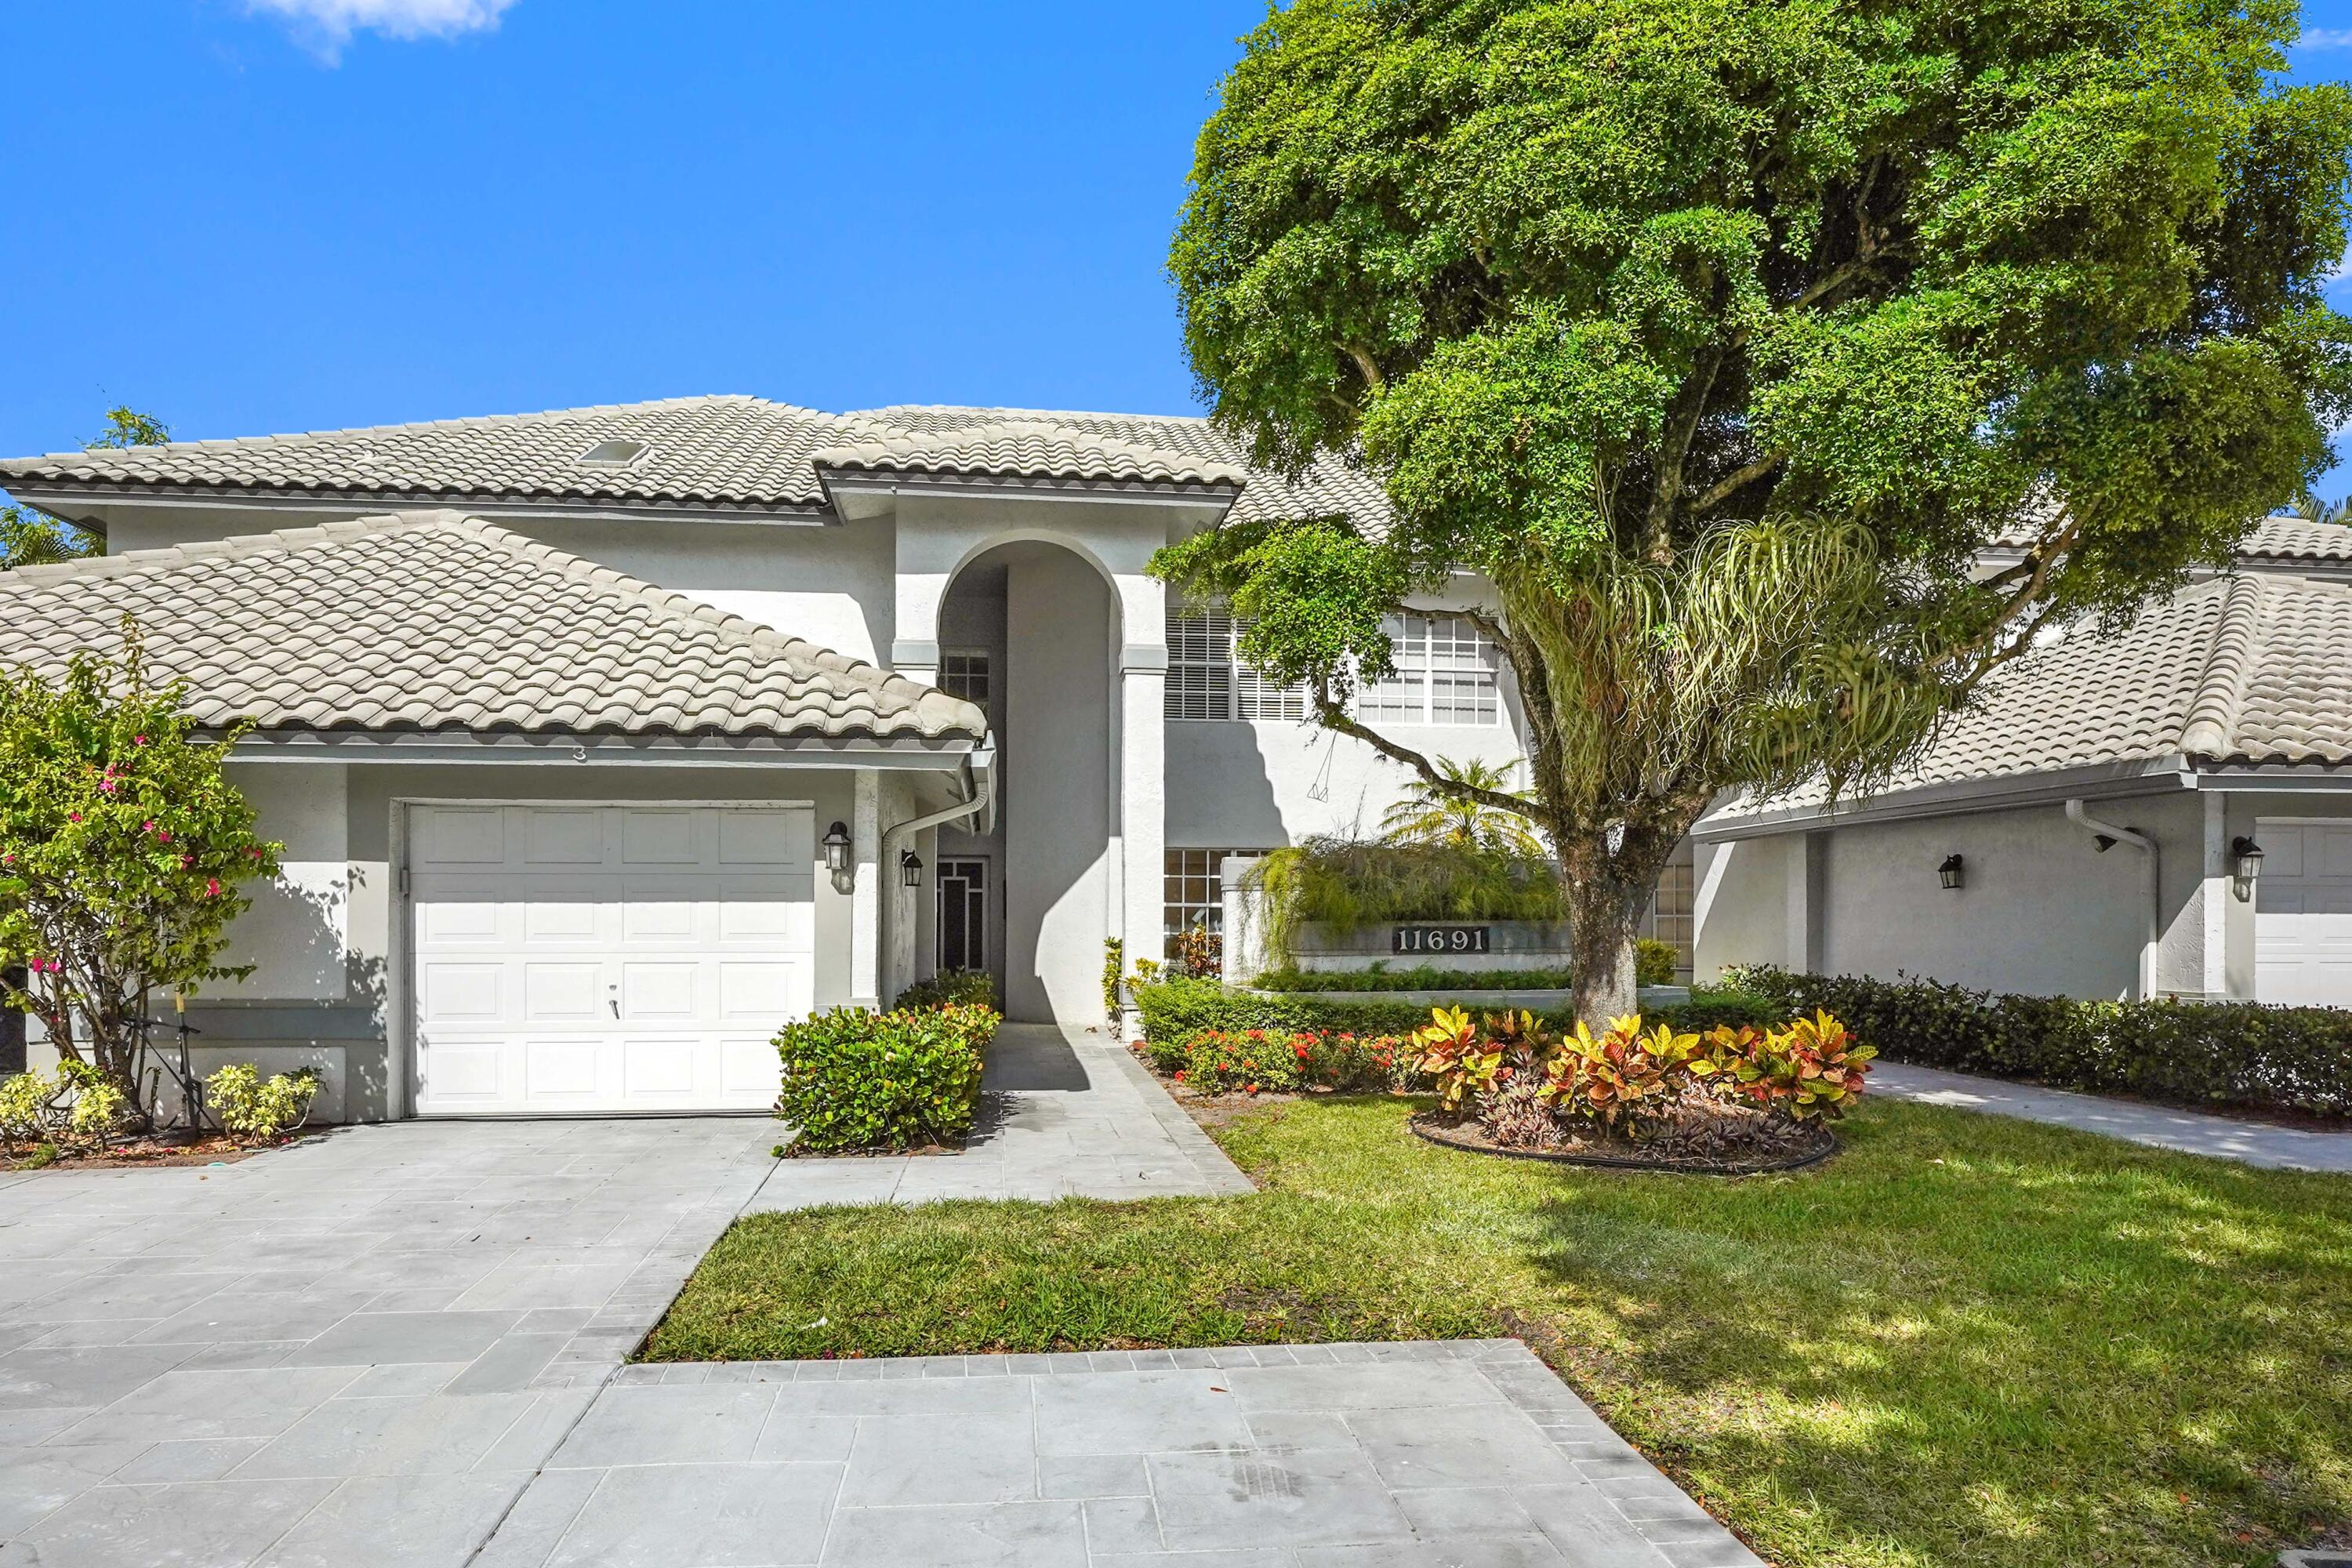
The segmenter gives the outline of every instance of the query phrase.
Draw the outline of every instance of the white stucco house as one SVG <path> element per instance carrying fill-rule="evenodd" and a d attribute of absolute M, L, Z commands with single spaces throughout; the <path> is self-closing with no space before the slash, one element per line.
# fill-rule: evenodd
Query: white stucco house
<path fill-rule="evenodd" d="M 2276 517 L 2259 524 L 2231 573 L 2192 584 L 2114 639 L 2076 632 L 2000 673 L 1981 704 L 1953 721 L 1916 766 L 1866 799 L 1832 805 L 1815 789 L 1775 800 L 1721 802 L 1695 829 L 1693 918 L 1697 971 L 1762 961 L 1820 973 L 1894 976 L 1898 971 L 1999 991 L 2116 999 L 2157 996 L 2352 1006 L 2352 528 Z"/>
<path fill-rule="evenodd" d="M 1146 567 L 1157 549 L 1222 519 L 1347 515 L 1377 529 L 1386 503 L 1371 478 L 1335 467 L 1285 483 L 1199 418 L 922 406 L 832 415 L 744 396 L 719 397 L 0 460 L 0 486 L 104 535 L 100 559 L 0 574 L 0 663 L 57 666 L 77 647 L 111 646 L 127 610 L 205 723 L 252 722 L 232 765 L 286 868 L 234 932 L 251 977 L 197 1000 L 198 1058 L 320 1068 L 327 1119 L 764 1109 L 774 1095 L 774 1027 L 814 1008 L 879 1003 L 940 967 L 991 970 L 1014 1019 L 1097 1022 L 1106 939 L 1138 957 L 1223 912 L 1222 864 L 1318 833 L 1371 830 L 1409 775 L 1306 721 L 1306 699 L 1236 664 L 1229 618 L 1173 605 Z M 1735 962 L 1945 978 L 2003 990 L 2112 996 L 2155 994 L 2352 1002 L 2352 530 L 2270 520 L 2233 574 L 2196 584 L 2119 640 L 2074 636 L 2023 662 L 1908 775 L 1864 803 L 1724 801 L 1665 871 L 1649 921 L 1704 979 Z M 1392 622 L 1399 672 L 1358 698 L 1365 717 L 1429 755 L 1514 763 L 1524 753 L 1517 694 L 1491 644 L 1460 611 L 1493 601 L 1466 574 Z"/>
<path fill-rule="evenodd" d="M 1177 611 L 1145 566 L 1159 547 L 1223 517 L 1380 515 L 1379 485 L 1342 468 L 1291 484 L 1252 469 L 1202 419 L 908 406 L 835 416 L 737 395 L 39 458 L 0 463 L 0 486 L 105 535 L 102 559 L 0 574 L 0 662 L 54 665 L 78 647 L 110 647 L 126 609 L 206 722 L 253 721 L 232 766 L 287 868 L 235 931 L 252 977 L 198 1000 L 199 1056 L 320 1068 L 329 1118 L 761 1109 L 773 1098 L 776 1024 L 814 1007 L 881 1002 L 939 966 L 991 969 L 1015 1019 L 1098 1020 L 1105 939 L 1152 956 L 1171 931 L 1221 917 L 1220 862 L 1316 832 L 1372 826 L 1406 780 L 1402 770 L 1304 722 L 1305 700 L 1236 666 L 1225 616 Z M 1389 731 L 1438 756 L 1506 762 L 1520 757 L 1515 695 L 1490 644 L 1454 610 L 1480 601 L 1466 577 L 1396 622 L 1401 672 L 1361 699 Z"/>

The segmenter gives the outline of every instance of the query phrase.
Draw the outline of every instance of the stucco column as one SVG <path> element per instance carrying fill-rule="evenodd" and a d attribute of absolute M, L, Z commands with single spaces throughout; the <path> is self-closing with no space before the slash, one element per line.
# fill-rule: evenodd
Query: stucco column
<path fill-rule="evenodd" d="M 880 774 L 874 769 L 862 769 L 856 773 L 851 828 L 856 882 L 852 896 L 850 1005 L 871 1007 L 880 1005 L 881 914 L 883 893 L 879 860 L 882 828 Z"/>
<path fill-rule="evenodd" d="M 1162 921 L 1166 802 L 1164 708 L 1167 656 L 1164 640 L 1145 644 L 1129 643 L 1122 648 L 1120 676 L 1121 706 L 1119 820 L 1124 903 L 1118 931 L 1129 967 L 1137 958 L 1160 959 Z"/>

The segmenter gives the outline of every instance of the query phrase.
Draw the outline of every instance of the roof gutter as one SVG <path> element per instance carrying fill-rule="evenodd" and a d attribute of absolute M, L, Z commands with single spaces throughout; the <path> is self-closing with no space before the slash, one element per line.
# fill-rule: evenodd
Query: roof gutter
<path fill-rule="evenodd" d="M 2063 813 L 2069 821 L 2095 836 L 2097 849 L 2102 853 L 2119 841 L 2140 851 L 2146 924 L 2138 967 L 2137 994 L 2140 1001 L 2154 997 L 2158 949 L 2160 936 L 2159 853 L 2156 839 L 2130 828 L 2110 824 L 2088 816 L 2084 800 L 2075 798 L 2065 801 Z"/>
<path fill-rule="evenodd" d="M 995 793 L 994 750 L 992 744 L 986 744 L 971 753 L 973 789 L 967 798 L 940 810 L 895 824 L 883 832 L 879 854 L 881 875 L 888 875 L 897 859 L 893 849 L 902 849 L 907 838 L 925 829 L 968 818 L 977 819 L 976 832 L 985 832 L 990 828 Z"/>

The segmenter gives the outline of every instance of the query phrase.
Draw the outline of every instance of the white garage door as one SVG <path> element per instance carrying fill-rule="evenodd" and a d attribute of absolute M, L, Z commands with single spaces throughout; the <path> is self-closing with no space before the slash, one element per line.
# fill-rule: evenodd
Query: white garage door
<path fill-rule="evenodd" d="M 766 1110 L 778 1091 L 778 1061 L 770 1040 L 780 1024 L 807 1015 L 814 1000 L 813 827 L 811 809 L 483 806 L 415 806 L 409 816 L 414 980 L 415 1104 L 419 1115 Z"/>
<path fill-rule="evenodd" d="M 2265 854 L 2256 890 L 2256 996 L 2266 1003 L 2352 1006 L 2352 823 L 2315 823 L 2264 819 L 2257 823 L 2256 837 Z"/>

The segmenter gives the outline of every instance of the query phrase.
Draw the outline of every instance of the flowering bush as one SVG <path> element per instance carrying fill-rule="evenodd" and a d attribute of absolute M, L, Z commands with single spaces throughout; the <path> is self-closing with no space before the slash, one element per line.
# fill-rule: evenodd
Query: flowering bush
<path fill-rule="evenodd" d="M 291 1074 L 276 1074 L 264 1081 L 251 1064 L 228 1064 L 205 1079 L 205 1104 L 225 1132 L 240 1144 L 273 1143 L 304 1121 L 320 1086 L 316 1069 L 304 1068 Z"/>
<path fill-rule="evenodd" d="M 1254 1030 L 1235 1033 L 1204 1029 L 1189 1037 L 1174 1068 L 1177 1079 L 1202 1094 L 1288 1092 L 1312 1089 L 1342 1091 L 1384 1090 L 1400 1087 L 1410 1073 L 1411 1048 L 1391 1037 L 1366 1037 L 1315 1031 L 1291 1032 Z"/>
<path fill-rule="evenodd" d="M 255 837 L 253 811 L 223 771 L 235 734 L 202 736 L 183 710 L 184 688 L 151 684 L 137 628 L 126 616 L 119 655 L 79 654 L 58 678 L 29 668 L 0 673 L 0 973 L 23 969 L 22 986 L 0 985 L 0 1004 L 36 1016 L 65 1062 L 94 1067 L 118 1092 L 117 1108 L 144 1116 L 133 1066 L 151 995 L 248 973 L 219 963 L 232 920 L 248 906 L 239 884 L 275 874 L 277 847 Z"/>

